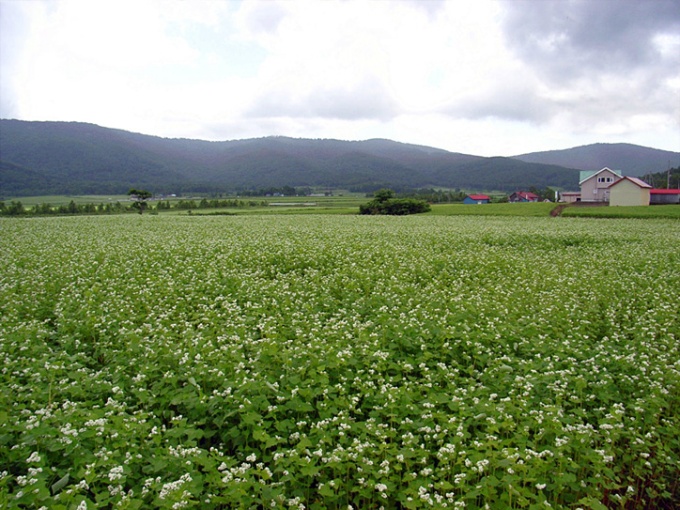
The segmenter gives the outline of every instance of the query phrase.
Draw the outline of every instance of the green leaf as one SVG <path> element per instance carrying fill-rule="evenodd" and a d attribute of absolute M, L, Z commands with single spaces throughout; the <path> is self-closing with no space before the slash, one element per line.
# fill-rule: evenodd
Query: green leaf
<path fill-rule="evenodd" d="M 65 475 L 51 486 L 51 491 L 53 495 L 54 495 L 62 489 L 67 485 L 70 479 L 70 474 L 68 473 Z"/>
<path fill-rule="evenodd" d="M 606 506 L 599 501 L 592 497 L 588 496 L 578 501 L 578 503 L 586 506 L 592 510 L 608 510 Z"/>
<path fill-rule="evenodd" d="M 324 486 L 319 489 L 319 493 L 323 496 L 327 497 L 331 497 L 334 496 L 334 492 L 332 488 L 327 484 L 324 485 Z"/>

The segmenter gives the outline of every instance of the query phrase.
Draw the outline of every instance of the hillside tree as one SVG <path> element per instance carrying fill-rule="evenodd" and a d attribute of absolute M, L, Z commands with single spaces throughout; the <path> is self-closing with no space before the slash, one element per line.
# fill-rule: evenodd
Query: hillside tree
<path fill-rule="evenodd" d="M 148 191 L 144 190 L 138 190 L 133 188 L 127 193 L 133 201 L 133 207 L 139 210 L 139 214 L 143 214 L 147 206 L 147 201 L 152 197 L 152 193 Z"/>

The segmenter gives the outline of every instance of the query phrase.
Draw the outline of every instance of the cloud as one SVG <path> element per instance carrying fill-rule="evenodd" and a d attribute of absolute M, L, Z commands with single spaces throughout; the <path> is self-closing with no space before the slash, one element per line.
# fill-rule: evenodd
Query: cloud
<path fill-rule="evenodd" d="M 413 7 L 424 10 L 431 18 L 434 18 L 442 12 L 446 7 L 446 0 L 401 0 L 404 2 L 410 3 Z"/>
<path fill-rule="evenodd" d="M 510 47 L 516 51 L 524 61 L 550 80 L 561 82 L 570 81 L 592 73 L 607 73 L 620 74 L 642 69 L 651 69 L 655 72 L 666 70 L 663 74 L 676 73 L 680 62 L 680 52 L 670 51 L 672 46 L 677 46 L 680 29 L 680 4 L 675 0 L 640 1 L 636 0 L 604 1 L 574 0 L 573 1 L 509 2 L 505 4 L 506 14 L 503 26 L 505 37 Z"/>
<path fill-rule="evenodd" d="M 512 76 L 505 76 L 505 79 L 495 80 L 466 97 L 461 97 L 449 108 L 447 113 L 468 119 L 499 119 L 512 121 L 543 124 L 555 115 L 557 111 L 556 103 L 542 95 L 539 84 L 530 79 L 518 80 Z"/>
<path fill-rule="evenodd" d="M 267 56 L 259 70 L 258 87 L 246 114 L 261 116 L 266 115 L 338 119 L 373 119 L 380 121 L 416 111 L 430 112 L 450 103 L 459 95 L 481 85 L 499 57 L 499 32 L 493 28 L 493 18 L 497 9 L 494 3 L 466 4 L 439 2 L 283 2 L 283 6 L 276 3 L 245 2 L 240 14 L 243 20 L 268 19 L 261 11 L 270 5 L 274 7 L 273 21 L 266 23 L 267 30 L 259 30 L 261 23 L 243 22 L 250 40 L 267 49 Z"/>
<path fill-rule="evenodd" d="M 238 24 L 244 36 L 255 38 L 272 35 L 276 34 L 281 23 L 287 15 L 288 11 L 285 3 L 275 0 L 264 2 L 249 0 L 245 0 L 241 5 L 237 15 L 238 19 Z"/>
<path fill-rule="evenodd" d="M 495 87 L 484 87 L 455 111 L 470 118 L 490 116 L 537 123 L 568 132 L 627 132 L 655 122 L 671 130 L 678 129 L 678 103 L 676 99 L 680 93 L 680 5 L 676 0 L 638 1 L 599 1 L 576 0 L 572 1 L 504 2 L 501 27 L 505 47 L 516 61 L 516 70 Z M 518 101 L 506 101 L 514 96 Z"/>
<path fill-rule="evenodd" d="M 500 154 L 500 147 L 510 147 L 509 154 L 569 145 L 570 141 L 619 141 L 605 138 L 617 136 L 628 141 L 657 139 L 671 149 L 680 116 L 680 30 L 677 1 L 460 1 L 242 0 L 238 2 L 209 0 L 34 0 L 29 2 L 0 0 L 0 115 L 35 120 L 77 120 L 164 136 L 224 139 L 275 134 L 305 137 L 352 138 L 389 137 L 466 152 Z"/>
<path fill-rule="evenodd" d="M 15 70 L 21 61 L 26 44 L 27 36 L 27 27 L 29 23 L 29 15 L 26 9 L 26 5 L 19 2 L 0 2 L 0 117 L 7 118 L 18 116 L 19 112 L 18 98 L 20 91 Z"/>
<path fill-rule="evenodd" d="M 268 89 L 255 98 L 251 107 L 244 112 L 245 117 L 275 117 L 343 119 L 349 120 L 362 119 L 390 119 L 399 112 L 398 104 L 393 100 L 380 79 L 373 76 L 362 76 L 355 83 L 335 84 L 327 84 L 310 88 L 300 87 L 304 90 L 283 89 L 285 90 Z"/>
<path fill-rule="evenodd" d="M 258 71 L 257 85 L 248 98 L 244 113 L 246 117 L 272 117 L 346 119 L 384 119 L 392 116 L 398 111 L 398 103 L 392 98 L 389 76 L 389 44 L 380 36 L 384 25 L 375 23 L 375 11 L 383 8 L 369 3 L 297 2 L 267 3 L 259 2 L 245 2 L 239 14 L 240 22 L 251 42 L 266 48 L 267 54 Z"/>

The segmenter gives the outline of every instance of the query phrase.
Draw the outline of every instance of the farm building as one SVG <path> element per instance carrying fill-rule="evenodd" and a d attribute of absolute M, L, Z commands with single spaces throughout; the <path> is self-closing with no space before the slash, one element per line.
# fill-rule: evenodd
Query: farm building
<path fill-rule="evenodd" d="M 560 195 L 560 202 L 570 203 L 579 202 L 581 199 L 581 193 L 579 192 L 562 192 L 558 195 Z"/>
<path fill-rule="evenodd" d="M 613 206 L 663 204 L 680 204 L 680 190 L 669 190 L 653 189 L 650 185 L 638 178 L 625 176 L 606 167 L 598 171 L 581 171 L 579 184 L 581 189 L 581 193 L 571 192 L 561 193 L 561 202 L 591 202 L 608 203 Z"/>
<path fill-rule="evenodd" d="M 539 202 L 539 196 L 531 192 L 521 191 L 513 192 L 509 197 L 509 202 Z"/>
<path fill-rule="evenodd" d="M 680 204 L 680 189 L 650 189 L 650 204 Z"/>
<path fill-rule="evenodd" d="M 477 194 L 470 194 L 472 195 L 467 195 L 463 201 L 464 204 L 484 204 L 489 203 L 490 197 L 485 195 Z"/>
<path fill-rule="evenodd" d="M 609 186 L 609 204 L 612 206 L 627 206 L 650 205 L 650 191 L 652 187 L 643 181 L 634 177 L 629 177 L 625 176 L 618 180 Z"/>
<path fill-rule="evenodd" d="M 594 172 L 585 171 L 581 173 L 581 177 L 579 184 L 581 191 L 581 201 L 586 202 L 609 202 L 609 187 L 614 183 L 624 178 L 617 172 L 605 167 L 598 171 Z"/>

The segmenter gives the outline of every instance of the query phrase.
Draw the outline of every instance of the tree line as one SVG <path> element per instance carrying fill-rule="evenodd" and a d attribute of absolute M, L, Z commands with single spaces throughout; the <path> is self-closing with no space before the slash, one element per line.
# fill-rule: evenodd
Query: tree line
<path fill-rule="evenodd" d="M 98 214 L 118 214 L 130 211 L 130 207 L 126 206 L 119 202 L 115 202 L 95 204 L 94 203 L 78 204 L 72 200 L 67 204 L 63 204 L 56 206 L 46 203 L 39 204 L 32 207 L 25 207 L 21 201 L 12 201 L 6 204 L 0 200 L 0 215 L 9 216 L 32 215 L 53 215 Z"/>
<path fill-rule="evenodd" d="M 140 212 L 140 202 L 134 201 L 129 204 L 125 204 L 118 201 L 98 204 L 92 203 L 79 204 L 72 200 L 67 204 L 55 205 L 44 203 L 33 206 L 26 206 L 20 201 L 11 201 L 7 203 L 0 201 L 0 216 L 36 216 L 59 215 L 76 215 L 80 214 L 91 215 L 121 214 L 135 212 Z M 260 207 L 268 205 L 266 201 L 244 200 L 233 199 L 229 200 L 209 199 L 205 198 L 199 201 L 188 199 L 181 199 L 177 201 L 161 200 L 147 203 L 143 210 L 153 213 L 172 210 L 190 210 L 226 208 L 239 208 Z"/>
<path fill-rule="evenodd" d="M 643 179 L 654 188 L 659 189 L 680 189 L 680 167 L 674 167 L 676 168 L 671 168 L 667 171 L 646 174 Z"/>

